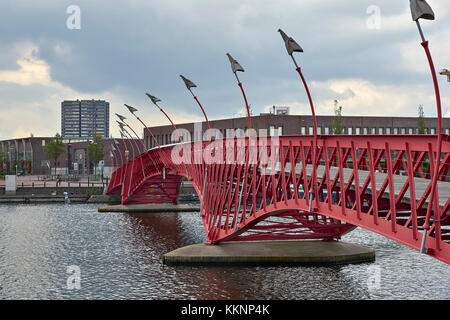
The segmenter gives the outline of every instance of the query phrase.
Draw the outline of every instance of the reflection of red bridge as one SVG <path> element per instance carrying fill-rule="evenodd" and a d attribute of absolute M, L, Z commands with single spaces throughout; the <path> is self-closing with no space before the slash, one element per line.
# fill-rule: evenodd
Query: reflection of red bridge
<path fill-rule="evenodd" d="M 273 140 L 267 138 L 268 143 L 259 148 L 260 138 L 239 138 L 209 142 L 186 143 L 154 148 L 129 161 L 114 172 L 107 190 L 107 194 L 122 194 L 122 204 L 139 203 L 177 203 L 178 189 L 182 177 L 187 177 L 192 183 L 201 201 L 203 225 L 209 242 L 254 240 L 307 239 L 334 240 L 357 226 L 370 230 L 418 250 L 422 247 L 423 232 L 431 190 L 436 151 L 436 136 L 427 135 L 363 136 L 332 136 L 318 136 L 315 162 L 313 145 L 314 139 L 310 136 L 281 136 L 276 148 Z M 428 254 L 450 264 L 450 196 L 449 170 L 450 164 L 450 137 L 444 135 L 443 140 L 437 192 L 424 245 Z M 173 154 L 179 154 L 176 148 L 182 149 L 186 163 L 175 164 Z M 269 158 L 277 153 L 276 161 L 265 164 L 265 153 Z M 214 161 L 205 162 L 205 154 L 211 155 Z"/>

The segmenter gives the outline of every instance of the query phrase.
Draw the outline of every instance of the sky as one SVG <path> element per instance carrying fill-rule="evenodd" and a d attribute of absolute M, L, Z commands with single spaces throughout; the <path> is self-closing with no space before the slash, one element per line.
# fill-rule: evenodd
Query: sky
<path fill-rule="evenodd" d="M 245 104 L 225 53 L 230 53 L 246 70 L 239 75 L 254 115 L 268 111 L 273 105 L 290 106 L 292 114 L 310 114 L 307 96 L 278 31 L 279 27 L 299 43 L 305 52 L 293 53 L 309 85 L 318 115 L 333 115 L 334 100 L 338 100 L 344 116 L 359 115 L 390 116 L 418 116 L 418 105 L 423 105 L 425 116 L 436 117 L 436 104 L 430 71 L 416 26 L 411 17 L 408 0 L 171 0 L 88 1 L 80 0 L 1 0 L 0 6 L 0 140 L 31 136 L 52 136 L 61 131 L 61 100 L 100 99 L 110 102 L 110 132 L 115 137 L 119 136 L 114 113 L 124 114 L 135 129 L 142 128 L 125 108 L 124 103 L 134 106 L 142 119 L 148 126 L 165 125 L 169 123 L 144 94 L 147 92 L 161 99 L 161 105 L 176 123 L 202 121 L 203 115 L 178 75 L 183 74 L 197 85 L 193 90 L 204 107 L 209 119 L 217 119 L 244 116 Z M 425 36 L 429 42 L 436 69 L 450 68 L 450 7 L 447 0 L 428 0 L 436 15 L 436 21 L 421 21 Z M 439 76 L 444 116 L 450 117 L 450 84 L 444 76 Z"/>

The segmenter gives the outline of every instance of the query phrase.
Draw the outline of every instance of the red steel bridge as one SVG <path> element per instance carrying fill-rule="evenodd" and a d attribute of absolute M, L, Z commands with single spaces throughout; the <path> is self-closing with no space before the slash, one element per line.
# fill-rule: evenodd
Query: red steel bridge
<path fill-rule="evenodd" d="M 106 194 L 122 195 L 122 204 L 147 203 L 177 203 L 180 184 L 183 177 L 191 182 L 201 202 L 201 215 L 208 242 L 214 244 L 225 241 L 316 239 L 332 242 L 356 227 L 365 228 L 450 264 L 450 136 L 442 133 L 441 105 L 436 74 L 428 47 L 418 19 L 434 19 L 434 14 L 424 0 L 410 0 L 412 15 L 418 26 L 433 78 L 436 96 L 438 119 L 438 135 L 318 135 L 313 103 L 305 79 L 292 54 L 304 51 L 294 40 L 279 30 L 302 81 L 309 99 L 314 123 L 314 134 L 309 136 L 291 136 L 271 137 L 253 135 L 223 139 L 214 139 L 207 135 L 205 141 L 182 142 L 161 147 L 150 129 L 146 128 L 156 142 L 156 147 L 125 159 L 113 173 Z M 227 54 L 245 101 L 248 115 L 248 129 L 252 127 L 246 95 L 236 72 L 244 70 L 239 63 Z M 196 85 L 182 76 L 188 89 L 202 110 L 209 128 L 209 123 L 202 105 L 190 89 Z M 130 126 L 124 123 L 125 117 L 118 115 L 123 134 L 133 137 L 124 127 L 128 127 L 138 136 Z M 176 131 L 176 126 L 158 104 L 159 98 L 146 94 L 167 117 Z M 135 114 L 137 109 L 126 105 L 131 113 L 145 126 Z M 137 141 L 129 140 L 132 150 Z"/>
<path fill-rule="evenodd" d="M 249 137 L 187 143 L 156 147 L 127 162 L 113 173 L 106 194 L 121 194 L 123 204 L 144 203 L 176 203 L 181 177 L 187 177 L 195 189 L 201 202 L 201 214 L 208 241 L 213 244 L 222 241 L 309 239 L 334 240 L 357 226 L 373 231 L 420 251 L 433 181 L 431 177 L 435 167 L 436 135 L 349 136 L 339 135 L 318 136 L 316 147 L 312 136 L 282 136 L 277 139 L 270 137 Z M 449 173 L 450 161 L 450 136 L 445 136 L 443 140 L 436 200 L 424 244 L 428 254 L 450 264 L 450 181 Z"/>

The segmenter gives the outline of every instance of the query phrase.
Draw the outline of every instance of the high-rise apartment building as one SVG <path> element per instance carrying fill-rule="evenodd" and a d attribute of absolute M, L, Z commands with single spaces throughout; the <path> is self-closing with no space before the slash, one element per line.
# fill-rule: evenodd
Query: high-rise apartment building
<path fill-rule="evenodd" d="M 109 138 L 109 102 L 102 100 L 75 100 L 73 101 L 63 101 L 61 104 L 61 134 L 63 139 L 78 140 L 93 139 L 94 134 L 98 134 L 105 138 Z"/>

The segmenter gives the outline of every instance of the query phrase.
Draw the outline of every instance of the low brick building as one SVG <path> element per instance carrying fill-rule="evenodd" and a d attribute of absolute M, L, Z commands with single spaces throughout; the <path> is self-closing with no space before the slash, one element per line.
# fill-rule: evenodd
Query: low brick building
<path fill-rule="evenodd" d="M 364 116 L 342 116 L 342 120 L 343 134 L 355 135 L 364 134 L 416 134 L 418 129 L 418 117 L 386 117 Z M 267 135 L 274 135 L 276 132 L 279 135 L 313 135 L 313 123 L 312 116 L 302 115 L 271 114 L 263 113 L 259 115 L 251 117 L 252 126 L 257 132 L 261 129 L 267 130 Z M 219 129 L 223 137 L 227 137 L 227 129 L 247 129 L 248 125 L 248 120 L 245 116 L 238 118 L 232 118 L 210 121 L 211 128 Z M 150 129 L 160 144 L 163 145 L 177 141 L 177 136 L 171 137 L 173 130 L 171 125 L 150 127 Z M 333 121 L 336 116 L 317 116 L 318 134 L 333 134 Z M 185 129 L 187 134 L 184 135 L 183 140 L 199 140 L 199 134 L 194 132 L 194 123 L 175 124 L 178 129 Z M 436 134 L 437 130 L 437 118 L 424 118 L 426 133 L 431 134 Z M 144 130 L 144 140 L 147 148 L 154 147 L 156 144 L 146 130 Z M 443 118 L 443 130 L 445 134 L 450 134 L 450 118 Z M 206 122 L 202 122 L 201 126 L 203 133 L 207 128 Z"/>
<path fill-rule="evenodd" d="M 55 164 L 53 160 L 49 160 L 45 155 L 44 149 L 53 137 L 27 137 L 0 141 L 1 150 L 7 154 L 7 159 L 4 163 L 0 163 L 0 171 L 15 173 L 17 168 L 17 173 L 40 175 L 47 175 L 54 174 L 54 170 Z M 78 174 L 83 175 L 92 174 L 94 170 L 94 164 L 90 161 L 87 150 L 88 141 L 66 142 L 66 153 L 56 161 L 56 174 Z M 129 153 L 130 158 L 134 152 L 139 154 L 145 149 L 137 139 L 133 140 L 117 139 L 118 145 L 113 153 L 112 147 L 114 139 L 108 139 L 103 139 L 104 147 L 104 175 L 109 177 L 114 165 L 120 164 L 125 161 L 126 149 Z M 110 157 L 112 152 L 113 158 Z M 49 171 L 52 167 L 52 172 Z"/>

